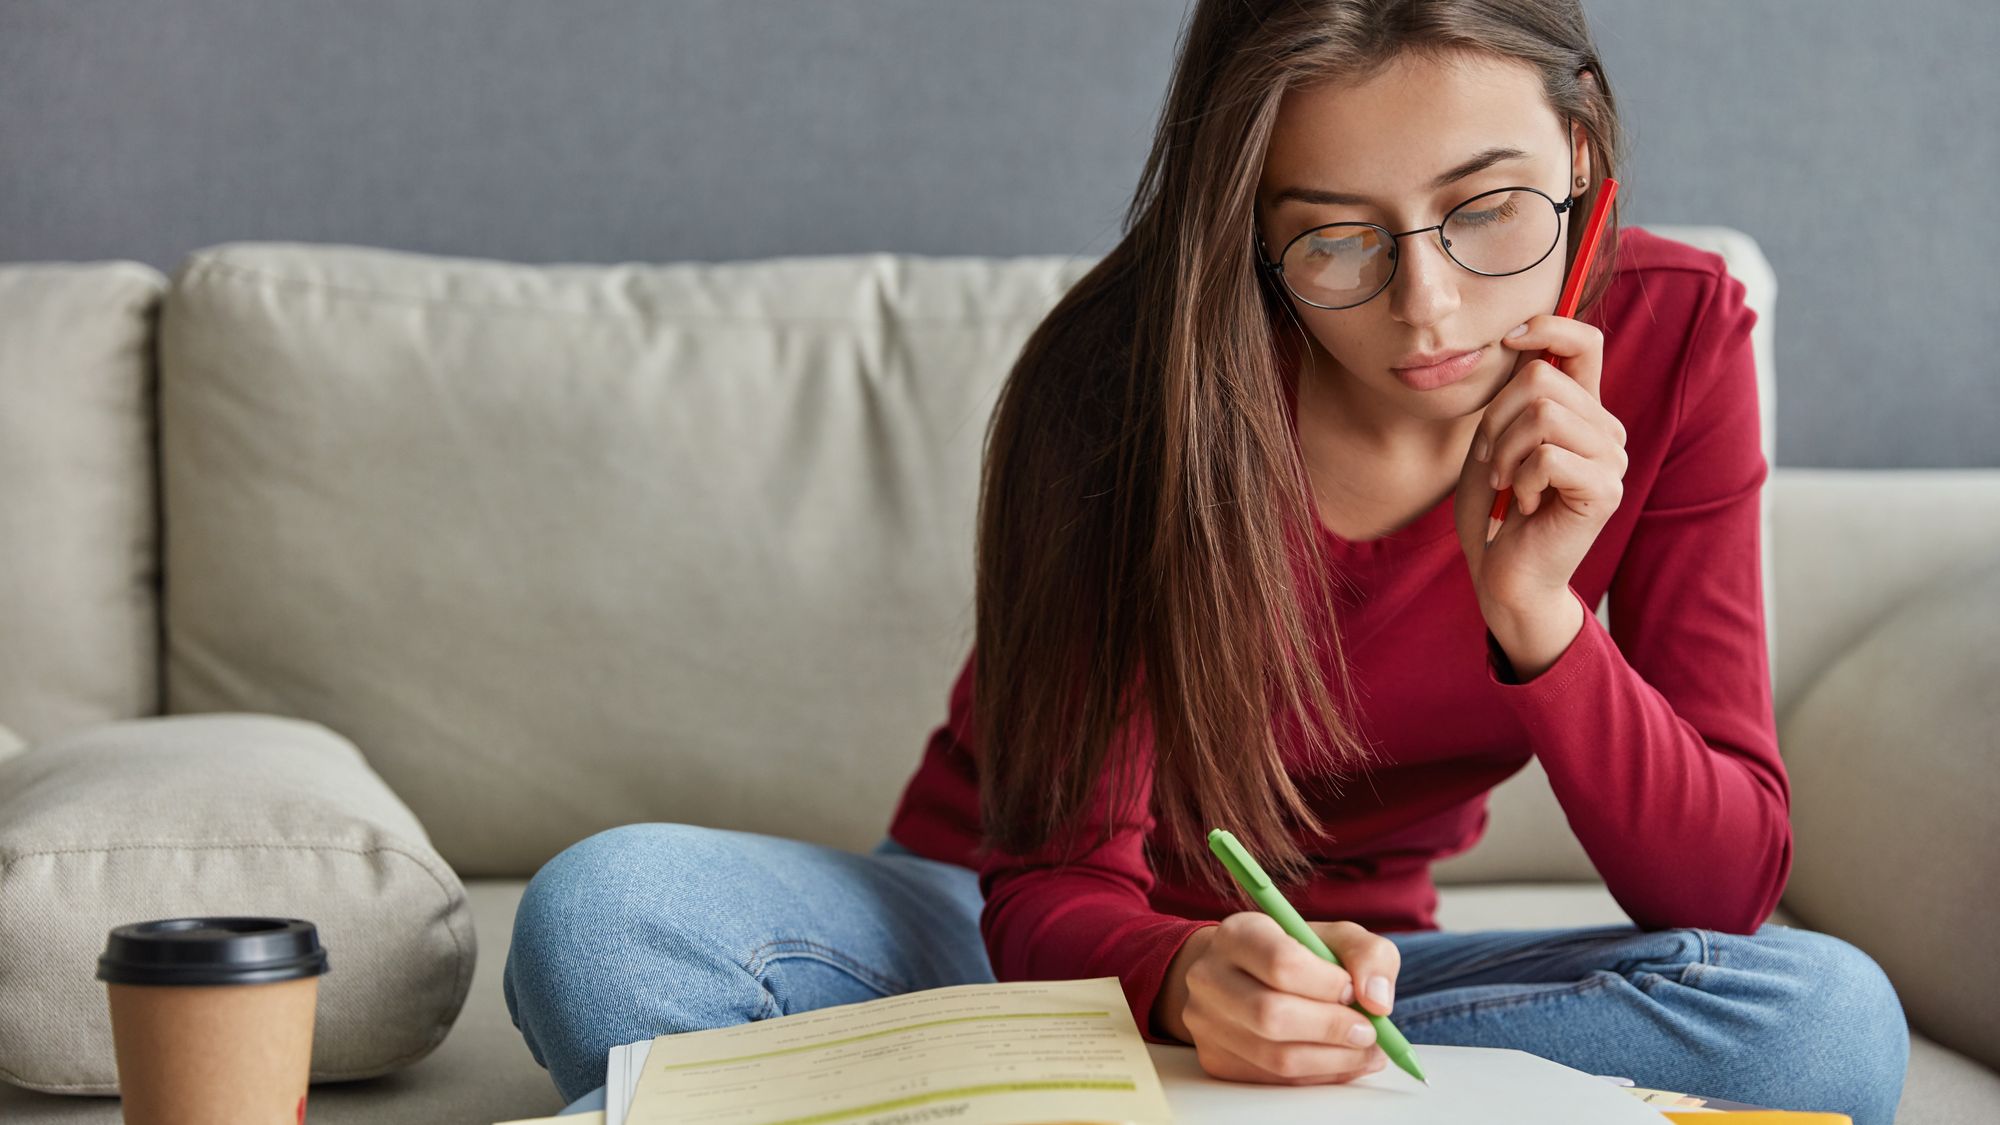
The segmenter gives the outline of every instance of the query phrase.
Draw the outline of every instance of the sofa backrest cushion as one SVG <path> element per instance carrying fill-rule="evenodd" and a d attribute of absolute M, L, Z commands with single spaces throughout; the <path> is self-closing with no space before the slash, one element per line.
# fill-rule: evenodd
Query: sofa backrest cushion
<path fill-rule="evenodd" d="M 167 278 L 140 262 L 0 264 L 0 758 L 24 741 L 33 743 L 89 724 L 155 715 L 160 707 L 158 569 L 154 462 L 153 365 L 154 323 Z"/>
<path fill-rule="evenodd" d="M 1792 771 L 1792 814 L 1800 860 L 1791 873 L 1784 904 L 1806 924 L 1867 949 L 1893 981 L 1912 1023 L 1927 1036 L 1992 1068 L 2000 1068 L 2000 966 L 1972 950 L 1992 943 L 1993 891 L 2000 878 L 2000 770 L 1995 769 L 1996 732 L 2000 732 L 2000 649 L 2000 555 L 1987 553 L 1987 564 L 1925 587 L 1861 635 L 1803 692 L 1784 725 L 1801 761 Z"/>
<path fill-rule="evenodd" d="M 169 711 L 260 710 L 316 720 L 350 738 L 420 818 L 440 851 L 462 875 L 528 875 L 559 849 L 599 829 L 639 820 L 689 821 L 863 847 L 878 839 L 971 640 L 971 529 L 983 428 L 1002 378 L 1034 324 L 1091 263 L 1073 259 L 925 259 L 879 255 L 721 264 L 532 266 L 325 245 L 229 244 L 198 252 L 177 272 L 162 321 L 162 467 L 166 525 Z"/>

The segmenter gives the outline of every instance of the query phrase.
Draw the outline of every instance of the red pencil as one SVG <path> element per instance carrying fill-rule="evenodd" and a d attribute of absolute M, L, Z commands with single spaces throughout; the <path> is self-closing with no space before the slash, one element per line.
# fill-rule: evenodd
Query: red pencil
<path fill-rule="evenodd" d="M 1569 318 L 1574 314 L 1598 244 L 1599 236 L 1618 189 L 1618 180 L 1606 176 L 1587 223 L 1571 270 L 1559 299 L 1556 315 Z M 1497 492 L 1490 515 L 1485 541 L 1490 544 L 1506 517 L 1512 495 L 1512 484 Z M 1560 362 L 1544 353 L 1540 356 L 1561 370 Z"/>

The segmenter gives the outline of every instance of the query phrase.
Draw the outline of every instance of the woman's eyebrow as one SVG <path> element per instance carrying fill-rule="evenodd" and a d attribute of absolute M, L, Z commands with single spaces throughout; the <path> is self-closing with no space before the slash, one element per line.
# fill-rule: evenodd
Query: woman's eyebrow
<path fill-rule="evenodd" d="M 1486 149 L 1433 179 L 1428 186 L 1428 190 L 1435 191 L 1503 162 L 1529 158 L 1531 153 L 1509 146 L 1494 146 Z M 1294 201 L 1326 205 L 1371 205 L 1374 201 L 1365 197 L 1320 189 L 1300 187 L 1288 187 L 1275 194 L 1270 201 L 1270 206 L 1275 207 L 1288 201 Z"/>

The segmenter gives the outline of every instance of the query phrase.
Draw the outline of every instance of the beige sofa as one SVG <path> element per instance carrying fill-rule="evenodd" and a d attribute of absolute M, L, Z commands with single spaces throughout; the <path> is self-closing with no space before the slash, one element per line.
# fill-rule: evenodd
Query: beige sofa
<path fill-rule="evenodd" d="M 479 947 L 469 1000 L 436 1051 L 387 1077 L 313 1087 L 315 1122 L 480 1123 L 555 1111 L 560 1100 L 510 1024 L 499 987 L 515 901 L 537 865 L 571 842 L 618 823 L 656 819 L 726 826 L 864 850 L 878 840 L 969 641 L 973 502 L 983 425 L 1008 363 L 1035 322 L 1088 261 L 864 256 L 715 264 L 531 266 L 323 244 L 234 243 L 198 251 L 169 278 L 134 262 L 0 265 L 0 725 L 0 753 L 112 721 L 213 711 L 300 717 L 350 740 L 421 824 L 468 891 Z M 1781 743 L 1794 781 L 1795 869 L 1778 921 L 1833 932 L 1870 951 L 1896 983 L 1914 1031 L 1902 1123 L 2000 1121 L 2000 975 L 1992 957 L 2000 876 L 2000 656 L 2000 470 L 1848 471 L 1775 468 L 1766 491 L 1765 578 Z M 1624 922 L 1569 831 L 1537 765 L 1495 790 L 1488 837 L 1437 869 L 1446 929 Z M 1761 314 L 1757 340 L 1770 457 L 1775 279 L 1751 238 L 1723 227 L 1654 227 L 1722 254 Z M 117 1121 L 115 1101 L 0 1088 L 0 1119 L 31 1124 Z"/>

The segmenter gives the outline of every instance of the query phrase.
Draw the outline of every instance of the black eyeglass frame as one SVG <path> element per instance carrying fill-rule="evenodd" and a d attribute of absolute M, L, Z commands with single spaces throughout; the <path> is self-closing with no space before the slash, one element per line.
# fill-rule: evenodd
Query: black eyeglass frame
<path fill-rule="evenodd" d="M 1511 276 L 1534 268 L 1546 260 L 1560 241 L 1562 217 L 1577 203 L 1577 195 L 1573 189 L 1560 204 L 1542 190 L 1523 185 L 1493 189 L 1468 198 L 1447 211 L 1440 223 L 1397 234 L 1378 224 L 1352 221 L 1342 221 L 1319 225 L 1300 232 L 1287 241 L 1276 262 L 1265 259 L 1261 239 L 1257 240 L 1257 263 L 1260 270 L 1273 276 L 1287 294 L 1315 308 L 1331 310 L 1343 310 L 1366 304 L 1388 288 L 1393 281 L 1400 264 L 1399 243 L 1400 238 L 1438 230 L 1440 244 L 1448 258 L 1457 265 L 1479 276 L 1496 277 Z M 1469 266 L 1452 254 L 1449 240 L 1443 236 L 1443 229 L 1458 211 L 1482 198 L 1513 191 L 1530 191 L 1551 203 L 1558 219 L 1557 236 L 1544 253 L 1533 262 L 1516 270 L 1489 274 Z M 1300 239 L 1334 227 L 1364 227 L 1380 232 L 1389 243 L 1390 272 L 1378 288 L 1362 299 L 1344 305 L 1329 306 L 1307 299 L 1292 289 L 1283 273 L 1283 259 Z M 1570 175 L 1574 179 L 1574 146 L 1570 151 Z"/>

